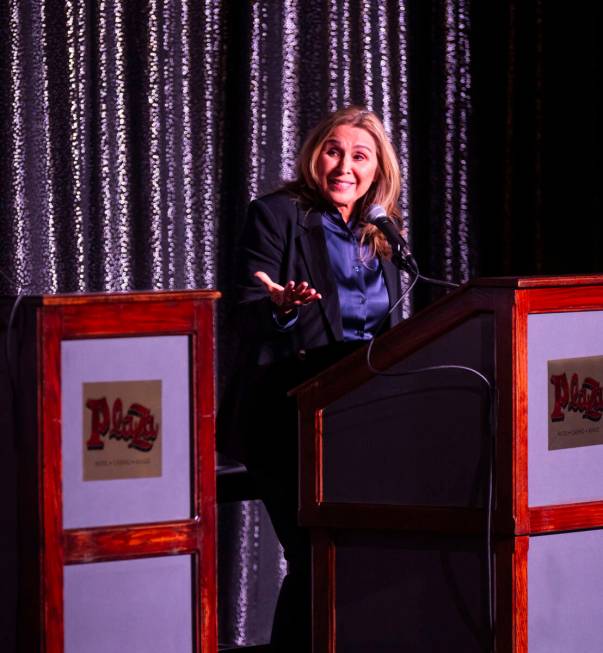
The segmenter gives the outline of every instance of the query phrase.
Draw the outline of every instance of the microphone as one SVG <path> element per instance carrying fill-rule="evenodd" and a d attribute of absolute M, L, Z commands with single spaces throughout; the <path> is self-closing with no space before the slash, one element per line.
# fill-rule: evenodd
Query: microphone
<path fill-rule="evenodd" d="M 367 211 L 365 218 L 367 222 L 375 226 L 384 234 L 392 249 L 392 261 L 400 268 L 417 275 L 419 275 L 418 266 L 405 240 L 399 232 L 394 222 L 390 220 L 382 206 L 377 204 L 372 204 Z"/>

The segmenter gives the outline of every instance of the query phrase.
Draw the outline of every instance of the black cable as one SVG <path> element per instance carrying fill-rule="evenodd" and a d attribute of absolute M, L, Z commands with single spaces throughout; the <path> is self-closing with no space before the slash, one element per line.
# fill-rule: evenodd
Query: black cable
<path fill-rule="evenodd" d="M 460 287 L 460 284 L 443 280 L 433 278 L 425 276 L 421 274 L 418 274 L 418 279 L 427 283 L 438 286 L 454 289 Z"/>
<path fill-rule="evenodd" d="M 11 335 L 13 332 L 14 321 L 20 304 L 25 294 L 19 293 L 16 298 L 11 309 L 7 326 L 7 332 L 5 346 L 5 351 L 9 374 L 9 380 L 14 397 L 16 397 L 17 380 L 15 368 L 13 364 L 15 362 L 11 355 Z"/>
<path fill-rule="evenodd" d="M 19 291 L 11 308 L 7 325 L 5 344 L 4 351 L 6 360 L 9 383 L 11 395 L 11 401 L 13 420 L 13 424 L 16 424 L 17 416 L 17 408 L 16 404 L 18 395 L 18 382 L 16 364 L 16 342 L 13 338 L 14 324 L 18 309 L 22 300 L 26 295 Z M 4 271 L 0 269 L 0 275 L 10 284 L 15 287 L 17 285 Z M 15 427 L 14 432 L 14 440 L 16 446 L 17 438 L 17 430 Z M 14 352 L 15 356 L 11 356 Z"/>
<path fill-rule="evenodd" d="M 446 287 L 456 288 L 459 284 L 425 277 L 420 274 L 416 261 L 412 260 L 412 266 L 406 264 L 405 269 L 415 275 L 413 280 L 378 325 L 367 349 L 366 362 L 369 369 L 373 374 L 380 376 L 398 377 L 441 370 L 459 370 L 476 375 L 488 387 L 488 406 L 489 452 L 486 527 L 486 546 L 488 593 L 488 615 L 490 639 L 490 650 L 495 651 L 496 616 L 495 611 L 494 568 L 494 556 L 492 532 L 492 527 L 494 507 L 495 469 L 495 437 L 496 417 L 495 410 L 496 406 L 494 386 L 486 376 L 476 369 L 467 366 L 454 364 L 435 365 L 401 372 L 390 373 L 376 368 L 372 365 L 370 358 L 375 340 L 389 317 L 420 280 Z"/>
<path fill-rule="evenodd" d="M 492 640 L 492 650 L 494 650 L 495 616 L 494 573 L 493 565 L 494 557 L 492 538 L 492 525 L 494 506 L 495 469 L 495 454 L 494 437 L 496 420 L 495 415 L 495 391 L 487 377 L 477 370 L 467 366 L 451 364 L 444 364 L 412 369 L 407 371 L 392 373 L 380 372 L 371 366 L 371 371 L 380 376 L 399 377 L 441 370 L 460 370 L 474 374 L 485 383 L 488 389 L 488 429 L 490 434 L 489 447 L 487 504 L 486 527 L 486 543 L 488 590 L 488 605 L 489 627 Z"/>
<path fill-rule="evenodd" d="M 375 374 L 381 373 L 371 365 L 370 359 L 374 342 L 389 318 L 404 299 L 411 291 L 419 280 L 420 277 L 418 273 L 417 273 L 412 281 L 406 289 L 401 294 L 398 300 L 394 303 L 386 314 L 378 324 L 375 330 L 374 334 L 369 343 L 366 356 L 366 360 L 369 370 Z"/>

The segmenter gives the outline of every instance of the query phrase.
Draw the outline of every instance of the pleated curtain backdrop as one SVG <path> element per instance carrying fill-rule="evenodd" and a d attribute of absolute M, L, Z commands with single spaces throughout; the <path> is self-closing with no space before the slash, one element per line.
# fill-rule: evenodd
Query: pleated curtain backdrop
<path fill-rule="evenodd" d="M 5 294 L 218 287 L 224 294 L 219 322 L 220 384 L 227 371 L 235 339 L 226 319 L 232 305 L 233 257 L 247 202 L 294 176 L 296 154 L 306 133 L 326 112 L 348 104 L 362 104 L 380 114 L 400 159 L 403 181 L 400 203 L 407 235 L 426 274 L 462 282 L 475 272 L 475 252 L 469 200 L 471 95 L 469 0 L 281 0 L 228 1 L 205 0 L 2 0 L 0 7 L 0 271 L 0 291 Z M 274 596 L 285 567 L 260 504 L 251 502 L 224 510 L 221 527 L 221 642 L 235 644 L 266 641 Z"/>
<path fill-rule="evenodd" d="M 13 0 L 5 5 L 2 25 L 9 27 L 1 45 L 3 99 L 2 160 L 2 266 L 14 280 L 12 291 L 44 292 L 216 286 L 215 231 L 218 215 L 221 103 L 221 4 L 216 2 L 165 2 L 50 0 Z"/>
<path fill-rule="evenodd" d="M 297 0 L 238 2 L 211 0 L 87 0 L 4 0 L 2 5 L 1 98 L 2 269 L 14 280 L 3 291 L 49 292 L 219 286 L 218 252 L 231 253 L 243 206 L 250 197 L 274 188 L 293 175 L 298 146 L 308 129 L 328 111 L 346 104 L 361 103 L 380 114 L 399 154 L 404 181 L 400 205 L 412 241 L 413 136 L 411 67 L 430 76 L 431 89 L 420 79 L 414 86 L 431 101 L 428 147 L 437 184 L 432 184 L 438 224 L 431 225 L 442 262 L 441 274 L 466 280 L 472 264 L 467 194 L 467 157 L 470 92 L 467 0 L 443 0 L 426 4 L 430 30 L 423 29 L 416 3 L 369 0 Z M 430 55 L 432 61 L 412 61 L 413 53 Z M 417 116 L 422 128 L 428 118 Z"/>

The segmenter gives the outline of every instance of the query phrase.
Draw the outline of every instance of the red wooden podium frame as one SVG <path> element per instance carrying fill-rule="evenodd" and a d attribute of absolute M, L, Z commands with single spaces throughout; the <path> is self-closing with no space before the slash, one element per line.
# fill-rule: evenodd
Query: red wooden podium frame
<path fill-rule="evenodd" d="M 193 639 L 195 651 L 217 652 L 215 471 L 214 454 L 214 302 L 220 294 L 212 291 L 175 291 L 107 294 L 61 295 L 27 298 L 19 309 L 30 316 L 32 342 L 28 343 L 36 353 L 34 361 L 30 359 L 30 370 L 36 377 L 37 398 L 30 406 L 36 413 L 37 432 L 20 432 L 21 506 L 24 522 L 20 536 L 22 542 L 32 537 L 38 544 L 37 560 L 23 559 L 37 571 L 26 571 L 21 583 L 25 598 L 20 618 L 23 630 L 30 630 L 25 650 L 62 653 L 64 646 L 63 615 L 63 570 L 66 565 L 140 558 L 149 556 L 191 554 L 193 561 Z M 62 524 L 61 415 L 61 342 L 65 340 L 140 336 L 187 335 L 191 342 L 191 517 L 180 521 L 70 529 L 64 530 Z"/>

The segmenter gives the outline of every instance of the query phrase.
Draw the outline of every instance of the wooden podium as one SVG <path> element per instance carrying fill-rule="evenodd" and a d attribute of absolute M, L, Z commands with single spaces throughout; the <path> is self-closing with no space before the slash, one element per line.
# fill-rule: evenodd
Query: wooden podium
<path fill-rule="evenodd" d="M 7 342 L 11 366 L 2 373 L 3 416 L 12 433 L 3 433 L 3 457 L 8 470 L 12 462 L 19 473 L 3 483 L 16 507 L 11 511 L 4 491 L 6 521 L 15 525 L 13 535 L 3 534 L 3 558 L 15 558 L 14 570 L 3 574 L 8 591 L 17 589 L 18 608 L 4 595 L 3 606 L 18 625 L 18 651 L 56 653 L 166 652 L 217 651 L 214 444 L 214 344 L 213 301 L 220 295 L 210 291 L 181 291 L 27 297 L 20 303 L 11 332 L 6 331 L 12 299 L 1 302 L 3 346 Z"/>
<path fill-rule="evenodd" d="M 314 653 L 484 651 L 503 653 L 592 653 L 603 649 L 603 393 L 603 276 L 584 277 L 481 279 L 462 287 L 376 340 L 371 363 L 391 376 L 373 375 L 367 365 L 365 347 L 297 389 L 300 418 L 300 522 L 312 529 Z M 476 369 L 494 386 L 494 420 L 490 420 L 488 387 L 480 378 L 460 366 Z"/>

